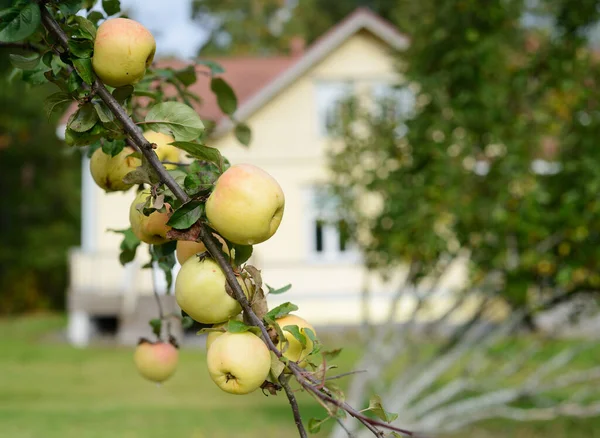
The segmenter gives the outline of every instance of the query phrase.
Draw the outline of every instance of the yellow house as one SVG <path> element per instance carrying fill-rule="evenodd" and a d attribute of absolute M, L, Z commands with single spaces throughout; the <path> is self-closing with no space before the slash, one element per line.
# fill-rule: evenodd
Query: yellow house
<path fill-rule="evenodd" d="M 270 240 L 255 247 L 251 263 L 261 269 L 264 281 L 270 286 L 279 287 L 292 283 L 292 289 L 285 294 L 268 297 L 272 307 L 290 300 L 299 306 L 299 314 L 317 326 L 358 324 L 365 309 L 360 297 L 363 287 L 369 281 L 372 294 L 369 311 L 373 320 L 384 317 L 393 286 L 369 279 L 361 264 L 360 255 L 337 226 L 325 224 L 322 220 L 329 212 L 324 212 L 318 201 L 319 186 L 327 181 L 326 150 L 331 141 L 327 133 L 327 123 L 335 115 L 336 103 L 350 93 L 381 95 L 393 92 L 390 85 L 399 80 L 394 68 L 394 52 L 407 48 L 408 39 L 390 24 L 367 10 L 359 9 L 337 25 L 306 50 L 297 42 L 291 56 L 262 59 L 243 58 L 218 60 L 226 70 L 225 77 L 237 92 L 240 104 L 236 117 L 251 126 L 253 138 L 249 149 L 237 142 L 227 121 L 219 123 L 210 144 L 219 148 L 232 163 L 252 163 L 266 170 L 278 180 L 286 196 L 285 214 L 278 232 Z M 82 245 L 70 254 L 71 278 L 69 296 L 69 338 L 75 345 L 85 345 L 93 331 L 106 326 L 106 321 L 118 324 L 117 332 L 121 342 L 130 343 L 149 333 L 148 320 L 157 316 L 153 293 L 153 280 L 163 295 L 166 284 L 162 275 L 139 269 L 148 260 L 147 249 L 139 248 L 136 260 L 125 267 L 119 266 L 118 255 L 121 236 L 106 230 L 128 228 L 128 208 L 134 196 L 133 192 L 106 194 L 95 186 L 89 174 L 88 163 L 84 158 Z M 450 289 L 462 277 L 458 269 L 441 287 Z M 164 296 L 164 301 L 171 311 L 178 312 L 173 298 Z M 207 96 L 207 110 L 214 112 L 214 102 Z M 410 96 L 399 95 L 405 105 L 411 105 Z"/>

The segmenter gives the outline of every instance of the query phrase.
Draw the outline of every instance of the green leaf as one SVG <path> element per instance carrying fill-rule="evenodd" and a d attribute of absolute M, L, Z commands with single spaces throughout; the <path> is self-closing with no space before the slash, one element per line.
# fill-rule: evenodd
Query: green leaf
<path fill-rule="evenodd" d="M 121 9 L 120 2 L 120 0 L 103 0 L 102 3 L 103 8 L 107 15 L 111 16 L 119 13 Z"/>
<path fill-rule="evenodd" d="M 58 4 L 59 9 L 63 15 L 67 16 L 76 14 L 82 7 L 82 0 L 61 0 Z"/>
<path fill-rule="evenodd" d="M 68 93 L 64 92 L 56 92 L 46 97 L 44 101 L 44 110 L 49 120 L 54 111 L 63 109 L 70 103 L 72 102 L 72 98 Z"/>
<path fill-rule="evenodd" d="M 95 102 L 93 105 L 99 118 L 102 123 L 110 123 L 114 121 L 114 115 L 108 108 L 104 102 Z"/>
<path fill-rule="evenodd" d="M 265 317 L 270 319 L 275 320 L 284 316 L 294 311 L 298 310 L 298 308 L 294 303 L 286 302 L 276 307 L 267 313 Z"/>
<path fill-rule="evenodd" d="M 324 351 L 323 354 L 327 360 L 332 360 L 336 358 L 341 353 L 342 349 L 340 348 L 338 349 Z M 314 336 L 314 332 L 313 332 L 307 328 L 306 327 L 305 332 L 310 338 L 309 330 L 313 337 Z M 314 341 L 315 339 L 312 338 L 310 339 Z"/>
<path fill-rule="evenodd" d="M 210 69 L 211 75 L 214 75 L 224 73 L 225 71 L 221 65 L 213 61 L 209 60 L 196 60 L 196 64 L 198 65 L 202 65 L 206 66 Z"/>
<path fill-rule="evenodd" d="M 171 288 L 173 279 L 173 274 L 172 272 L 176 262 L 175 251 L 177 241 L 172 241 L 159 245 L 150 245 L 150 253 L 154 262 L 157 262 L 158 267 L 165 273 L 167 284 L 167 288 L 166 290 L 167 294 L 171 292 Z"/>
<path fill-rule="evenodd" d="M 236 266 L 240 266 L 248 260 L 249 260 L 253 252 L 253 245 L 245 245 L 231 244 L 229 248 L 233 247 L 235 249 L 235 253 L 234 262 Z"/>
<path fill-rule="evenodd" d="M 250 128 L 247 124 L 243 123 L 237 123 L 235 127 L 234 133 L 237 139 L 242 145 L 249 146 L 252 138 L 252 134 Z"/>
<path fill-rule="evenodd" d="M 270 351 L 271 359 L 271 373 L 274 379 L 278 379 L 278 378 L 284 370 L 286 366 L 275 354 L 273 351 Z"/>
<path fill-rule="evenodd" d="M 134 91 L 134 87 L 131 85 L 124 85 L 126 86 L 119 87 L 114 89 L 112 93 L 113 97 L 121 104 L 122 104 L 126 101 L 125 100 L 132 96 L 132 95 Z"/>
<path fill-rule="evenodd" d="M 194 173 L 195 174 L 189 174 L 185 176 L 183 187 L 184 185 L 184 189 L 188 195 L 192 195 L 198 192 L 200 188 L 201 188 L 203 184 L 201 179 L 199 175 Z"/>
<path fill-rule="evenodd" d="M 157 318 L 156 318 L 149 321 L 149 325 L 150 325 L 154 334 L 158 337 L 160 337 L 162 326 L 162 320 Z"/>
<path fill-rule="evenodd" d="M 284 293 L 291 289 L 292 285 L 290 284 L 289 284 L 278 289 L 276 289 L 272 287 L 267 284 L 268 285 L 266 285 L 269 291 L 269 294 L 271 294 L 275 295 Z"/>
<path fill-rule="evenodd" d="M 245 324 L 244 322 L 233 319 L 230 319 L 227 324 L 226 329 L 228 332 L 233 333 L 242 333 L 248 331 L 252 329 L 252 327 Z"/>
<path fill-rule="evenodd" d="M 78 58 L 87 59 L 92 57 L 93 51 L 93 41 L 89 40 L 75 40 L 71 39 L 68 41 L 69 49 L 74 56 Z"/>
<path fill-rule="evenodd" d="M 197 143 L 193 142 L 183 141 L 175 141 L 170 144 L 186 152 L 195 158 L 205 161 L 213 162 L 217 165 L 219 169 L 223 169 L 223 157 L 218 149 Z"/>
<path fill-rule="evenodd" d="M 24 4 L 0 11 L 0 42 L 14 42 L 22 40 L 33 34 L 37 29 L 41 22 L 41 13 L 39 5 L 35 2 Z"/>
<path fill-rule="evenodd" d="M 192 200 L 183 205 L 174 212 L 167 223 L 167 225 L 180 230 L 189 228 L 191 226 L 199 220 L 202 214 L 204 208 L 204 204 L 198 201 L 194 201 Z"/>
<path fill-rule="evenodd" d="M 124 140 L 111 140 L 105 139 L 102 143 L 102 150 L 104 153 L 113 157 L 119 154 L 124 148 L 126 144 Z"/>
<path fill-rule="evenodd" d="M 104 19 L 106 18 L 104 14 L 102 12 L 98 11 L 91 11 L 88 15 L 87 17 L 89 21 L 90 21 L 94 24 L 97 25 L 99 21 Z"/>
<path fill-rule="evenodd" d="M 63 62 L 58 55 L 54 54 L 51 59 L 50 66 L 54 75 L 56 76 L 63 69 L 67 68 L 69 66 Z"/>
<path fill-rule="evenodd" d="M 88 85 L 92 85 L 94 80 L 94 76 L 91 59 L 87 58 L 83 59 L 78 58 L 73 60 L 73 65 L 75 69 L 79 75 Z"/>
<path fill-rule="evenodd" d="M 67 126 L 73 131 L 81 133 L 86 132 L 92 129 L 98 120 L 98 116 L 94 107 L 91 103 L 86 103 L 79 108 L 69 119 Z"/>
<path fill-rule="evenodd" d="M 197 139 L 204 131 L 204 125 L 195 110 L 185 104 L 178 102 L 165 102 L 156 105 L 150 110 L 146 116 L 145 121 L 149 126 L 154 131 L 169 135 L 173 135 L 177 141 L 181 141 L 188 142 Z"/>
<path fill-rule="evenodd" d="M 141 243 L 141 242 L 133 232 L 131 228 L 120 230 L 110 229 L 107 231 L 123 234 L 123 239 L 120 245 L 121 252 L 119 256 L 120 262 L 123 266 L 132 261 L 135 257 L 137 249 Z"/>
<path fill-rule="evenodd" d="M 398 414 L 388 412 L 383 408 L 381 399 L 379 395 L 374 395 L 370 400 L 369 406 L 366 410 L 371 412 L 379 418 L 385 422 L 390 423 L 398 418 Z"/>
<path fill-rule="evenodd" d="M 65 144 L 72 146 L 84 146 L 89 145 L 93 143 L 98 140 L 105 135 L 106 135 L 106 131 L 101 124 L 95 124 L 92 130 L 82 133 L 77 132 L 67 127 L 65 131 Z"/>
<path fill-rule="evenodd" d="M 304 334 L 302 334 L 298 326 L 296 325 L 289 325 L 282 327 L 282 330 L 290 333 L 299 341 L 303 348 L 306 347 L 306 338 Z"/>
<path fill-rule="evenodd" d="M 310 433 L 317 433 L 320 431 L 321 427 L 326 421 L 330 419 L 330 417 L 323 418 L 325 419 L 310 418 L 308 422 L 308 429 Z"/>
<path fill-rule="evenodd" d="M 90 40 L 94 40 L 96 35 L 96 28 L 93 23 L 89 20 L 83 17 L 78 15 L 74 15 L 73 18 L 77 24 L 78 28 L 77 36 L 86 39 Z"/>
<path fill-rule="evenodd" d="M 190 65 L 180 70 L 175 71 L 174 75 L 183 85 L 187 87 L 195 83 L 197 79 L 196 72 L 194 66 Z"/>
<path fill-rule="evenodd" d="M 35 68 L 39 63 L 41 58 L 40 55 L 36 53 L 28 56 L 24 56 L 15 54 L 10 54 L 9 56 L 11 64 L 15 67 L 25 70 L 30 70 Z"/>
<path fill-rule="evenodd" d="M 184 329 L 188 329 L 192 327 L 194 323 L 194 321 L 191 317 L 187 316 L 184 316 L 181 321 L 183 330 Z"/>
<path fill-rule="evenodd" d="M 235 94 L 233 90 L 226 81 L 221 78 L 212 78 L 211 83 L 211 89 L 217 98 L 217 102 L 221 110 L 226 114 L 231 115 L 236 111 L 237 107 L 237 99 Z"/>

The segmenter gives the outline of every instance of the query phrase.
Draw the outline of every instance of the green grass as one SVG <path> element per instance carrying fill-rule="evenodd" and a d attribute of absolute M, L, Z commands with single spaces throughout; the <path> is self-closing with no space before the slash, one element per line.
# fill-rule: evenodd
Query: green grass
<path fill-rule="evenodd" d="M 204 352 L 191 349 L 182 349 L 178 371 L 173 378 L 160 387 L 145 381 L 138 376 L 132 364 L 131 348 L 99 346 L 81 350 L 71 347 L 53 337 L 64 325 L 64 319 L 55 315 L 0 320 L 0 436 L 10 438 L 142 438 L 160 438 L 174 436 L 178 438 L 282 438 L 298 436 L 285 395 L 266 397 L 259 392 L 246 396 L 234 396 L 223 393 L 211 382 L 206 370 Z M 524 424 L 497 420 L 484 423 L 454 437 L 487 438 L 511 437 L 520 438 L 600 438 L 600 418 L 583 420 L 561 419 L 553 421 Z M 323 410 L 307 396 L 298 394 L 304 419 L 323 416 Z M 340 366 L 340 372 L 350 370 L 358 354 L 357 349 L 344 350 L 336 361 Z M 327 437 L 326 429 L 315 437 Z M 585 358 L 586 362 L 598 359 L 594 356 Z"/>

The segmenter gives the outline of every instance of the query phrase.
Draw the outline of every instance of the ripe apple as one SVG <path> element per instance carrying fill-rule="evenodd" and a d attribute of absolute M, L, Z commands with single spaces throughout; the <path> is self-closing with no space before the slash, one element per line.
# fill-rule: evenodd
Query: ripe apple
<path fill-rule="evenodd" d="M 220 324 L 216 324 L 212 327 L 217 328 L 221 328 L 224 330 L 220 331 L 212 331 L 208 333 L 206 341 L 206 350 L 208 350 L 214 341 L 215 340 L 220 336 L 225 333 L 225 331 L 224 327 L 226 326 L 228 322 L 225 322 Z M 233 318 L 232 319 L 239 321 L 243 321 L 243 318 L 241 314 L 239 314 Z"/>
<path fill-rule="evenodd" d="M 156 382 L 162 382 L 172 376 L 176 369 L 178 358 L 178 349 L 169 343 L 161 342 L 152 343 L 146 340 L 143 340 L 137 347 L 134 354 L 134 360 L 136 367 L 141 375 L 147 379 Z"/>
<path fill-rule="evenodd" d="M 211 226 L 225 238 L 234 243 L 245 245 L 251 245 L 263 242 L 271 237 L 277 230 L 282 219 L 285 201 L 283 191 L 275 179 L 265 171 L 255 166 L 248 164 L 233 165 L 221 175 L 217 181 L 214 189 L 206 203 L 206 214 Z"/>
<path fill-rule="evenodd" d="M 155 143 L 157 147 L 155 151 L 160 161 L 164 161 L 179 162 L 180 160 L 181 150 L 172 145 L 168 144 L 176 141 L 172 136 L 150 130 L 143 133 L 144 137 L 151 143 Z M 178 167 L 172 164 L 166 164 L 164 168 L 171 169 Z"/>
<path fill-rule="evenodd" d="M 223 391 L 233 394 L 248 394 L 259 388 L 268 376 L 271 365 L 271 357 L 268 349 L 260 338 L 249 332 L 242 333 L 224 333 L 215 339 L 207 353 L 207 362 L 209 374 L 212 379 Z"/>
<path fill-rule="evenodd" d="M 202 242 L 187 241 L 179 240 L 176 247 L 176 255 L 178 262 L 182 265 L 193 255 L 205 252 L 207 250 L 205 246 Z M 221 237 L 214 233 L 213 232 L 213 236 L 222 244 L 222 248 L 223 252 L 228 253 L 228 249 L 225 241 Z"/>
<path fill-rule="evenodd" d="M 225 291 L 226 278 L 219 266 L 214 260 L 208 257 L 200 258 L 191 256 L 182 266 L 177 276 L 175 284 L 175 294 L 176 300 L 181 309 L 193 319 L 201 323 L 208 324 L 221 323 L 239 314 L 242 310 L 240 304 Z M 248 297 L 249 290 L 242 279 L 238 278 L 238 282 Z"/>
<path fill-rule="evenodd" d="M 289 344 L 283 355 L 290 360 L 297 362 L 302 366 L 306 365 L 305 359 L 310 354 L 313 349 L 313 342 L 306 334 L 305 329 L 309 328 L 316 336 L 316 332 L 312 326 L 304 319 L 295 315 L 289 314 L 276 320 Z M 294 325 L 298 326 L 300 333 L 304 335 L 306 339 L 306 346 L 303 348 L 301 343 L 292 335 L 292 333 L 285 329 L 285 326 L 290 326 Z M 281 350 L 284 346 L 281 339 L 277 348 Z"/>
<path fill-rule="evenodd" d="M 155 211 L 148 216 L 146 216 L 137 209 L 137 205 L 145 203 L 147 198 L 151 195 L 150 189 L 146 189 L 139 192 L 130 207 L 129 217 L 132 230 L 135 235 L 142 241 L 149 244 L 161 244 L 169 241 L 165 234 L 172 228 L 166 224 L 169 219 L 169 214 L 166 212 L 162 212 Z M 166 204 L 167 210 L 170 210 L 170 206 Z"/>
<path fill-rule="evenodd" d="M 92 61 L 93 68 L 97 76 L 106 84 L 113 87 L 119 87 L 136 83 L 144 77 L 147 68 L 152 64 L 156 49 L 155 40 L 149 30 L 139 23 L 133 20 L 124 18 L 113 18 L 105 21 L 98 28 L 94 44 L 94 51 Z"/>
<path fill-rule="evenodd" d="M 119 191 L 125 191 L 131 188 L 132 184 L 127 184 L 123 182 L 123 178 L 130 172 L 134 170 L 141 165 L 141 159 L 129 156 L 135 151 L 130 147 L 125 147 L 120 153 L 113 157 L 104 153 L 101 148 L 97 149 L 93 154 L 90 160 L 90 171 L 93 178 L 98 186 L 108 192 Z"/>

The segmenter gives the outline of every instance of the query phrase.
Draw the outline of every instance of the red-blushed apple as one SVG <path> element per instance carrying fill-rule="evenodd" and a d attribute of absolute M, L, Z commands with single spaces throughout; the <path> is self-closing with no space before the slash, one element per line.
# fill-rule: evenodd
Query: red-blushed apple
<path fill-rule="evenodd" d="M 161 244 L 169 241 L 165 234 L 172 228 L 166 224 L 169 219 L 169 213 L 154 211 L 149 216 L 145 216 L 142 212 L 138 210 L 137 205 L 145 203 L 147 198 L 151 195 L 150 189 L 144 189 L 137 194 L 130 207 L 129 216 L 132 232 L 142 241 L 149 244 Z M 165 203 L 167 211 L 170 211 L 170 206 Z"/>
<path fill-rule="evenodd" d="M 273 177 L 263 170 L 250 164 L 239 164 L 231 167 L 218 178 L 213 191 L 206 202 L 206 214 L 209 222 L 214 229 L 225 238 L 234 243 L 244 245 L 251 245 L 263 242 L 275 234 L 282 219 L 285 202 L 284 194 L 279 184 Z"/>
<path fill-rule="evenodd" d="M 306 365 L 305 359 L 313 351 L 313 342 L 306 334 L 305 329 L 310 329 L 316 336 L 316 332 L 312 326 L 304 319 L 295 315 L 289 314 L 276 320 L 282 330 L 285 337 L 289 344 L 283 355 L 290 360 L 297 362 L 302 366 Z M 306 343 L 305 347 L 296 339 L 290 331 L 285 328 L 287 326 L 292 326 L 294 325 L 298 326 L 300 333 L 304 335 L 306 339 Z M 278 345 L 278 349 L 282 350 L 284 346 L 281 339 Z"/>
<path fill-rule="evenodd" d="M 176 369 L 178 361 L 178 351 L 176 347 L 169 343 L 161 342 L 152 343 L 146 340 L 142 340 L 136 348 L 134 355 L 134 363 L 140 374 L 145 378 L 151 381 L 159 383 L 164 381 L 173 375 Z"/>
<path fill-rule="evenodd" d="M 94 44 L 94 51 L 92 61 L 92 66 L 97 76 L 107 85 L 114 87 L 119 87 L 139 82 L 145 74 L 146 70 L 152 63 L 156 49 L 155 40 L 149 30 L 139 23 L 133 20 L 125 18 L 113 18 L 105 21 L 98 27 Z"/>
<path fill-rule="evenodd" d="M 123 178 L 129 173 L 141 165 L 141 159 L 130 156 L 135 152 L 131 147 L 125 147 L 120 153 L 113 157 L 103 152 L 101 148 L 97 149 L 92 155 L 90 162 L 90 171 L 93 178 L 98 186 L 108 192 L 119 191 L 125 191 L 131 188 L 133 184 L 127 184 L 123 182 Z"/>
<path fill-rule="evenodd" d="M 269 374 L 271 363 L 271 357 L 268 349 L 262 340 L 251 332 L 235 333 L 226 332 L 215 339 L 207 353 L 207 363 L 210 376 L 217 386 L 226 392 L 238 395 L 251 393 L 260 387 Z"/>
<path fill-rule="evenodd" d="M 223 322 L 239 314 L 242 310 L 240 304 L 226 292 L 226 278 L 218 264 L 211 257 L 200 257 L 192 256 L 184 263 L 177 275 L 175 286 L 175 294 L 176 300 L 181 309 L 193 319 L 203 324 L 213 324 Z M 249 295 L 249 290 L 242 279 L 238 277 L 238 282 L 246 294 Z"/>
<path fill-rule="evenodd" d="M 156 144 L 155 152 L 160 161 L 179 162 L 181 155 L 181 150 L 174 146 L 169 144 L 175 141 L 174 137 L 158 132 L 149 130 L 144 132 L 144 137 L 151 143 Z M 176 168 L 177 166 L 173 164 L 164 164 L 165 168 L 170 169 Z"/>

